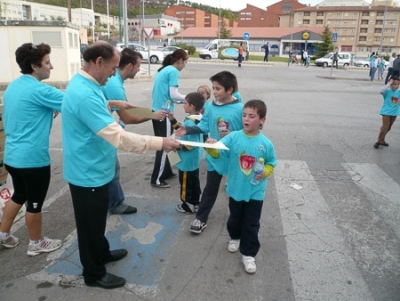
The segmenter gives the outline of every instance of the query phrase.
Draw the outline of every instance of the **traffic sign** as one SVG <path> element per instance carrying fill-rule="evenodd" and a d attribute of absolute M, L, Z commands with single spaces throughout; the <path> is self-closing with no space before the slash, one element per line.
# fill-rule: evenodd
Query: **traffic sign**
<path fill-rule="evenodd" d="M 333 33 L 332 34 L 332 42 L 336 43 L 338 38 L 338 34 L 339 33 L 335 32 Z"/>
<path fill-rule="evenodd" d="M 154 27 L 143 27 L 143 31 L 144 31 L 147 37 L 148 39 L 149 37 L 149 39 L 153 37 L 154 33 Z"/>
<path fill-rule="evenodd" d="M 248 32 L 244 32 L 243 37 L 244 40 L 249 40 L 250 38 L 250 34 Z"/>

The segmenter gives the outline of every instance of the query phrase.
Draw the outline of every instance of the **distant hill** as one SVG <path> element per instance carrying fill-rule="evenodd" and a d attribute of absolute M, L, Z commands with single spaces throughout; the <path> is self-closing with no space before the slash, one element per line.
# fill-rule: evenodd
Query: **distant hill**
<path fill-rule="evenodd" d="M 145 15 L 162 14 L 166 8 L 176 3 L 176 0 L 145 0 Z M 132 18 L 132 17 L 142 14 L 142 0 L 127 0 L 128 6 L 128 17 Z M 185 5 L 218 15 L 219 13 L 219 8 L 190 2 L 191 1 L 181 1 L 179 5 Z M 25 1 L 45 4 L 63 7 L 67 7 L 67 0 L 25 0 Z M 99 13 L 106 14 L 106 10 L 107 0 L 94 0 L 94 11 Z M 91 8 L 91 0 L 71 0 L 71 8 L 77 8 L 81 7 L 81 2 L 83 8 Z M 118 16 L 118 0 L 109 0 L 109 9 L 110 15 Z M 230 10 L 221 9 L 221 16 L 233 20 L 237 20 L 238 13 Z"/>

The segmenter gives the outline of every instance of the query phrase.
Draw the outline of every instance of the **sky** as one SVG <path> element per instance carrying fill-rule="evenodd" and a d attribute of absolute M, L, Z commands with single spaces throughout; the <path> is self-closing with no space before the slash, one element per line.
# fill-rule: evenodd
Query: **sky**
<path fill-rule="evenodd" d="M 238 11 L 246 8 L 247 4 L 248 4 L 264 9 L 268 6 L 275 3 L 279 2 L 281 0 L 192 0 L 191 2 L 195 3 L 196 2 L 200 4 L 208 5 L 214 7 L 219 7 L 220 4 L 223 9 L 230 9 L 234 11 Z M 324 0 L 299 0 L 300 3 L 313 6 L 323 1 Z"/>

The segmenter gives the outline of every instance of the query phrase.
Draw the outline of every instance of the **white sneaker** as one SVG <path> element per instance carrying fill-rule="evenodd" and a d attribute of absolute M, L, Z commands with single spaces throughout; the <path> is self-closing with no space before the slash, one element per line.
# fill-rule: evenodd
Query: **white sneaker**
<path fill-rule="evenodd" d="M 54 251 L 58 249 L 62 246 L 62 241 L 57 239 L 52 239 L 45 237 L 44 237 L 39 245 L 35 246 L 30 244 L 28 246 L 27 256 L 36 256 L 42 253 L 46 253 Z"/>
<path fill-rule="evenodd" d="M 228 244 L 228 251 L 233 253 L 238 251 L 240 244 L 240 240 L 230 240 Z"/>
<path fill-rule="evenodd" d="M 250 256 L 244 256 L 243 254 L 242 259 L 242 261 L 244 265 L 245 271 L 248 273 L 252 274 L 256 272 L 256 269 L 255 258 Z"/>
<path fill-rule="evenodd" d="M 2 240 L 0 240 L 0 246 L 2 246 L 6 248 L 12 248 L 16 247 L 19 243 L 19 239 L 16 237 L 10 234 L 6 239 Z"/>

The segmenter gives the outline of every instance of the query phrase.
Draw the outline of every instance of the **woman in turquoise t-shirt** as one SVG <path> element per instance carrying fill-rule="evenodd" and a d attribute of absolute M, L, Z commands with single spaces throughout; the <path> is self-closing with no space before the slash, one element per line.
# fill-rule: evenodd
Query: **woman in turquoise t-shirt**
<path fill-rule="evenodd" d="M 152 108 L 153 111 L 164 109 L 164 104 L 168 105 L 165 109 L 171 111 L 169 112 L 174 113 L 174 103 L 183 103 L 186 97 L 178 92 L 178 87 L 179 73 L 185 66 L 189 57 L 187 53 L 182 49 L 176 49 L 173 53 L 166 56 L 155 78 L 152 94 L 153 103 Z M 167 155 L 166 151 L 157 151 L 156 153 L 154 167 L 151 178 L 151 186 L 165 189 L 171 186 L 164 180 L 176 176 L 172 171 Z M 152 120 L 154 132 L 155 136 L 168 137 L 172 134 L 172 129 L 170 120 L 167 118 L 164 120 Z"/>
<path fill-rule="evenodd" d="M 56 239 L 51 239 L 42 236 L 42 215 L 41 211 L 47 192 L 50 181 L 50 167 L 49 138 L 53 120 L 54 112 L 60 112 L 64 93 L 55 88 L 40 82 L 48 78 L 53 67 L 49 55 L 52 49 L 46 44 L 35 45 L 31 43 L 25 43 L 16 50 L 16 60 L 23 75 L 14 80 L 7 88 L 4 95 L 4 129 L 6 136 L 6 141 L 4 159 L 5 167 L 11 176 L 14 187 L 14 193 L 11 198 L 6 204 L 0 228 L 0 245 L 7 248 L 13 248 L 19 244 L 18 238 L 10 234 L 11 227 L 18 212 L 26 202 L 26 213 L 25 218 L 30 240 L 27 252 L 28 256 L 35 256 L 41 253 L 50 252 L 61 247 L 63 241 Z"/>

